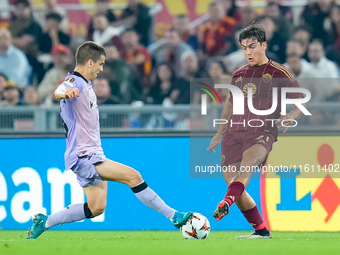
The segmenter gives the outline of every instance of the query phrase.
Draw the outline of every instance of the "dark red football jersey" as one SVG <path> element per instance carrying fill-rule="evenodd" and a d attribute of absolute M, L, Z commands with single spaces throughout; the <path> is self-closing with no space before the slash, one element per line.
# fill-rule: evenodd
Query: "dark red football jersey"
<path fill-rule="evenodd" d="M 274 122 L 269 119 L 279 119 L 281 110 L 281 87 L 300 87 L 293 74 L 288 68 L 271 60 L 269 60 L 266 64 L 259 66 L 255 66 L 247 65 L 235 71 L 232 77 L 232 84 L 242 90 L 244 97 L 244 115 L 233 115 L 229 121 L 226 132 L 242 130 L 261 134 L 266 133 L 273 135 L 276 141 L 278 133 L 278 129 Z M 253 105 L 256 110 L 267 110 L 271 108 L 273 101 L 273 88 L 277 87 L 278 95 L 278 102 L 276 110 L 271 114 L 266 116 L 253 114 L 248 107 L 247 91 L 248 87 L 252 87 L 253 91 Z M 287 93 L 287 98 L 303 98 L 305 94 L 299 93 Z M 230 102 L 233 103 L 233 96 L 230 92 Z"/>

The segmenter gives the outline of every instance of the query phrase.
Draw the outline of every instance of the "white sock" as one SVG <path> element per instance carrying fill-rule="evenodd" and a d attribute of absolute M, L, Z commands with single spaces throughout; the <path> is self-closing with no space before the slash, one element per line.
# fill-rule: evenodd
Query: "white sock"
<path fill-rule="evenodd" d="M 175 209 L 171 208 L 151 189 L 148 186 L 145 182 L 144 182 L 133 188 L 132 189 L 138 199 L 144 204 L 160 213 L 166 217 L 170 220 L 172 220 L 172 218 L 175 212 Z"/>

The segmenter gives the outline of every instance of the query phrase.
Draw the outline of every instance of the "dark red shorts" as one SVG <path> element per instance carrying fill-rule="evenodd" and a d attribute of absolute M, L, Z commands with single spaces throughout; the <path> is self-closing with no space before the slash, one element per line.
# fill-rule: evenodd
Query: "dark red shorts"
<path fill-rule="evenodd" d="M 226 132 L 223 136 L 221 146 L 221 166 L 228 166 L 242 159 L 243 153 L 252 146 L 256 144 L 260 144 L 264 146 L 267 151 L 267 156 L 272 149 L 272 145 L 276 140 L 272 135 L 268 133 L 262 134 L 258 134 L 245 131 L 236 131 L 234 132 Z M 264 161 L 262 164 L 266 163 Z"/>

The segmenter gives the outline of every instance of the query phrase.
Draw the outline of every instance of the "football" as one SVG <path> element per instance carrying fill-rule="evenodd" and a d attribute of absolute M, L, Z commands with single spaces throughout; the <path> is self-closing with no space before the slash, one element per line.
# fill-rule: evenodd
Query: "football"
<path fill-rule="evenodd" d="M 180 230 L 182 235 L 185 239 L 204 239 L 209 235 L 210 231 L 210 224 L 207 218 L 203 215 L 199 213 L 194 213 L 192 217 L 186 224 L 182 226 Z"/>

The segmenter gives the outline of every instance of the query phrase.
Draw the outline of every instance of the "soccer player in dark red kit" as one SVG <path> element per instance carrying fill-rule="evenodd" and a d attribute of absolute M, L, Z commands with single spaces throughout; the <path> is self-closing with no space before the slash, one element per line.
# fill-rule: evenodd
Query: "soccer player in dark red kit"
<path fill-rule="evenodd" d="M 295 123 L 294 121 L 302 116 L 303 112 L 297 107 L 275 123 L 275 122 L 268 119 L 279 119 L 280 115 L 281 87 L 299 87 L 295 77 L 289 69 L 267 58 L 265 53 L 267 46 L 265 30 L 257 24 L 252 24 L 241 31 L 239 38 L 243 51 L 248 61 L 247 65 L 235 71 L 232 77 L 232 84 L 242 90 L 244 95 L 244 115 L 233 115 L 233 96 L 230 92 L 230 98 L 226 103 L 222 113 L 221 119 L 228 120 L 228 123 L 220 125 L 216 135 L 212 139 L 208 150 L 215 152 L 214 148 L 219 144 L 222 138 L 221 149 L 222 156 L 221 159 L 222 167 L 227 170 L 223 172 L 228 188 L 225 197 L 218 205 L 213 215 L 218 221 L 228 214 L 231 206 L 234 202 L 255 230 L 251 235 L 236 237 L 239 239 L 271 238 L 271 234 L 265 225 L 257 207 L 253 199 L 245 190 L 251 178 L 252 172 L 247 170 L 257 166 L 260 167 L 265 164 L 268 153 L 271 151 L 273 142 L 277 141 L 278 131 L 276 124 L 285 120 L 284 125 L 287 129 Z M 273 88 L 277 87 L 278 95 L 278 107 L 272 114 L 265 116 L 253 114 L 248 108 L 247 97 L 247 93 L 248 87 L 252 87 L 253 98 L 252 99 L 254 108 L 258 110 L 266 110 L 271 109 L 273 99 L 272 94 Z M 304 94 L 300 93 L 287 93 L 287 98 L 304 98 Z M 256 120 L 260 119 L 259 123 L 252 121 L 251 125 L 248 125 L 248 121 L 253 119 Z M 227 169 L 237 169 L 236 173 Z"/>

